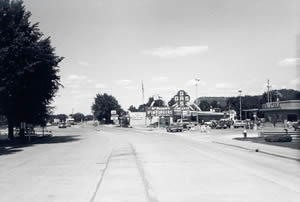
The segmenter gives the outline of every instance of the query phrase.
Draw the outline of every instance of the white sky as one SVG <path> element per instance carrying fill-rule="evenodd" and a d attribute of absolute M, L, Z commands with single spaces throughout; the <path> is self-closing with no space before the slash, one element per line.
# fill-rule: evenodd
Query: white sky
<path fill-rule="evenodd" d="M 25 0 L 25 7 L 32 12 L 32 22 L 40 22 L 40 30 L 47 36 L 51 36 L 52 44 L 56 49 L 57 55 L 66 57 L 60 65 L 63 88 L 59 92 L 53 103 L 56 108 L 55 113 L 62 113 L 81 112 L 86 114 L 91 113 L 91 106 L 96 93 L 109 93 L 116 97 L 123 108 L 127 109 L 131 104 L 137 106 L 142 103 L 141 80 L 144 81 L 146 99 L 154 94 L 158 94 L 168 101 L 181 89 L 185 90 L 195 99 L 195 78 L 199 78 L 198 96 L 237 96 L 239 88 L 243 90 L 243 94 L 253 95 L 263 93 L 266 88 L 266 82 L 269 78 L 273 89 L 280 88 L 290 88 L 299 89 L 299 72 L 296 67 L 300 62 L 300 54 L 296 55 L 296 37 L 300 32 L 299 26 L 300 20 L 298 16 L 300 5 L 298 0 L 180 0 L 50 0 Z"/>

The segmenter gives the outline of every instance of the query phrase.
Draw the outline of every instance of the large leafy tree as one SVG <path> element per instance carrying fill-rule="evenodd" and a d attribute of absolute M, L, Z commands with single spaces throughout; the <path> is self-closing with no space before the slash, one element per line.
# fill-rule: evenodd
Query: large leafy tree
<path fill-rule="evenodd" d="M 92 106 L 92 110 L 97 120 L 101 121 L 105 119 L 105 123 L 111 123 L 110 116 L 111 118 L 111 110 L 116 110 L 119 115 L 123 112 L 123 111 L 116 98 L 111 95 L 105 93 L 103 94 L 97 94 L 94 100 L 94 102 Z"/>
<path fill-rule="evenodd" d="M 1 113 L 5 115 L 8 121 L 9 129 L 9 137 L 13 139 L 13 126 L 19 126 L 20 122 L 24 122 L 34 124 L 43 124 L 49 112 L 49 106 L 60 85 L 60 78 L 58 75 L 58 65 L 63 58 L 56 56 L 50 42 L 50 38 L 44 38 L 38 27 L 38 24 L 32 24 L 29 20 L 31 13 L 26 11 L 22 0 L 16 0 L 12 1 L 8 0 L 0 0 L 0 108 Z"/>

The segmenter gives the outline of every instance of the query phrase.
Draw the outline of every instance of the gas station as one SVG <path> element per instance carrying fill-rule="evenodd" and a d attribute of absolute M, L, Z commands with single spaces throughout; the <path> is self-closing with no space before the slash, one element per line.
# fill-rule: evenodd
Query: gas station
<path fill-rule="evenodd" d="M 202 111 L 197 105 L 190 101 L 190 97 L 185 90 L 180 90 L 173 96 L 174 104 L 171 106 L 164 106 L 158 107 L 153 105 L 159 98 L 161 101 L 161 97 L 157 96 L 146 110 L 146 114 L 144 121 L 139 120 L 138 124 L 144 123 L 148 126 L 161 127 L 165 127 L 175 122 L 179 121 L 186 120 L 190 122 L 201 123 L 205 121 L 214 120 L 218 120 L 224 118 L 224 113 L 209 111 Z M 135 113 L 130 112 L 130 119 L 133 118 L 133 123 L 131 120 L 131 125 L 135 125 L 137 122 L 134 121 Z M 139 113 L 144 113 L 142 112 L 136 112 Z"/>

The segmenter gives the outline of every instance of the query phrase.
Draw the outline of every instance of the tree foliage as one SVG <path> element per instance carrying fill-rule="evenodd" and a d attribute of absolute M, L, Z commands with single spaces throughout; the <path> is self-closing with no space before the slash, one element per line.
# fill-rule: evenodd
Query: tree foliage
<path fill-rule="evenodd" d="M 149 97 L 148 101 L 147 102 L 147 103 L 139 105 L 138 110 L 140 112 L 145 112 L 147 108 L 151 106 L 151 105 L 154 100 L 154 98 L 153 97 Z"/>
<path fill-rule="evenodd" d="M 64 59 L 55 55 L 55 50 L 51 45 L 50 38 L 44 38 L 38 27 L 38 24 L 32 24 L 29 20 L 31 13 L 25 10 L 22 0 L 11 1 L 7 0 L 2 0 L 0 3 L 0 108 L 8 120 L 9 127 L 17 126 L 21 122 L 25 122 L 35 124 L 39 124 L 44 123 L 50 110 L 49 105 L 60 86 L 58 72 L 58 64 Z"/>
<path fill-rule="evenodd" d="M 164 101 L 160 98 L 156 100 L 154 100 L 154 97 L 149 97 L 147 102 L 146 104 L 142 104 L 138 107 L 138 111 L 140 112 L 144 112 L 146 109 L 152 105 L 153 107 L 165 107 L 166 105 Z M 153 102 L 153 105 L 152 104 Z"/>
<path fill-rule="evenodd" d="M 93 115 L 92 115 L 88 114 L 90 115 L 85 115 L 84 119 L 85 121 L 89 121 L 93 120 Z"/>
<path fill-rule="evenodd" d="M 110 116 L 111 118 L 111 110 L 116 110 L 119 115 L 123 112 L 123 111 L 116 98 L 111 95 L 105 93 L 103 94 L 97 94 L 94 100 L 94 102 L 92 106 L 92 110 L 97 120 L 101 121 L 105 119 L 105 123 L 111 123 Z"/>
<path fill-rule="evenodd" d="M 73 113 L 72 118 L 73 118 L 75 122 L 79 122 L 84 121 L 85 116 L 83 116 L 85 115 L 79 112 L 78 112 L 74 114 Z"/>
<path fill-rule="evenodd" d="M 202 111 L 209 111 L 210 109 L 210 105 L 208 101 L 204 100 L 202 101 L 201 101 L 199 106 Z"/>
<path fill-rule="evenodd" d="M 280 101 L 291 100 L 299 100 L 300 98 L 300 91 L 295 90 L 291 89 L 282 89 L 278 90 L 274 90 L 270 91 L 271 99 L 274 103 L 277 99 L 277 97 Z M 262 93 L 261 102 L 263 104 L 267 102 L 267 92 Z"/>
<path fill-rule="evenodd" d="M 128 108 L 129 111 L 134 112 L 138 112 L 138 109 L 132 105 Z"/>
<path fill-rule="evenodd" d="M 211 107 L 214 108 L 219 108 L 220 106 L 217 100 L 212 100 L 211 103 Z"/>
<path fill-rule="evenodd" d="M 143 104 L 139 105 L 139 106 L 137 110 L 139 112 L 145 112 L 147 108 L 148 107 L 151 105 L 147 106 L 146 104 Z"/>
<path fill-rule="evenodd" d="M 59 114 L 55 115 L 52 115 L 53 120 L 54 118 L 59 119 L 60 122 L 65 122 L 68 117 L 66 114 Z"/>

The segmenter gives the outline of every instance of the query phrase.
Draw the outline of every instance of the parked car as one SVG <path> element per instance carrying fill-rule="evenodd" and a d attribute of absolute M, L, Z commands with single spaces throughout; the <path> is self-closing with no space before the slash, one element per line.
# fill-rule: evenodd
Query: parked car
<path fill-rule="evenodd" d="M 226 123 L 221 122 L 217 123 L 217 125 L 215 127 L 215 129 L 227 129 L 227 125 L 225 124 Z"/>
<path fill-rule="evenodd" d="M 181 124 L 182 125 L 184 129 L 191 129 L 193 127 L 197 126 L 197 122 L 191 121 L 187 119 L 178 119 L 177 122 L 177 124 Z"/>
<path fill-rule="evenodd" d="M 172 124 L 166 128 L 167 132 L 182 132 L 183 130 L 183 125 L 181 124 L 176 123 L 178 124 Z"/>
<path fill-rule="evenodd" d="M 235 127 L 233 128 L 238 128 L 242 127 L 242 128 L 246 127 L 247 123 L 246 125 L 246 122 L 239 120 L 235 120 L 233 126 Z"/>
<path fill-rule="evenodd" d="M 63 123 L 59 123 L 58 126 L 58 128 L 66 128 L 67 127 L 65 123 L 61 122 Z"/>
<path fill-rule="evenodd" d="M 215 128 L 217 124 L 217 120 L 211 120 L 203 123 L 205 124 L 203 125 L 209 126 L 211 128 Z"/>
<path fill-rule="evenodd" d="M 295 123 L 294 122 L 293 127 L 295 131 L 300 129 L 300 121 L 299 121 Z"/>

